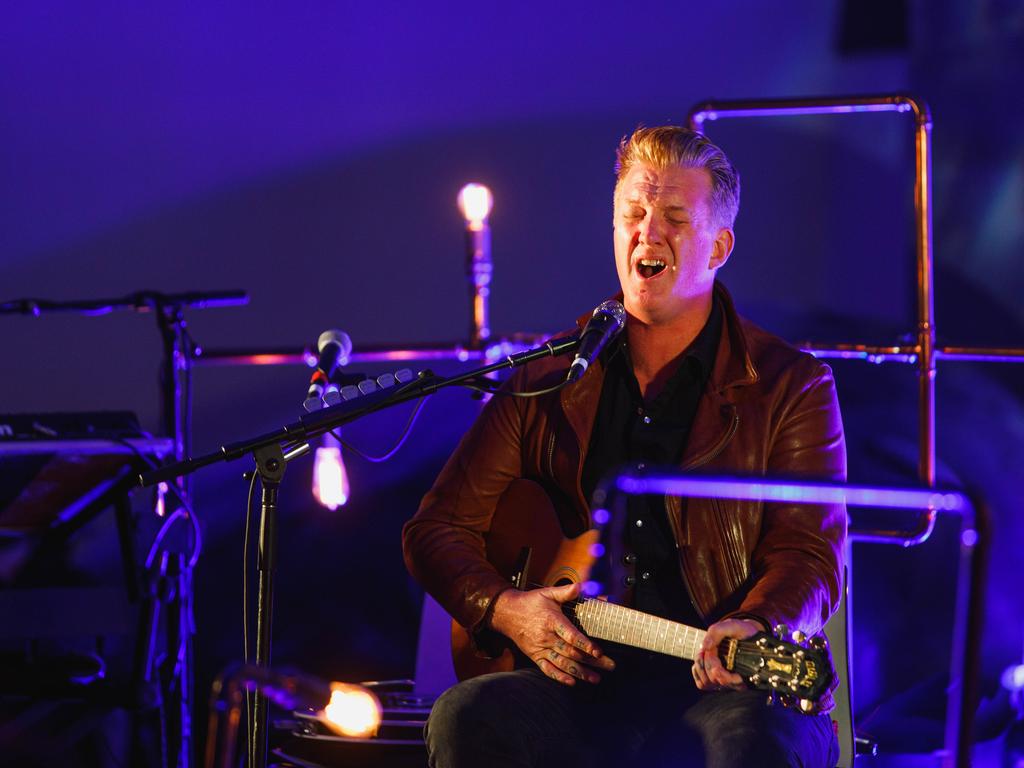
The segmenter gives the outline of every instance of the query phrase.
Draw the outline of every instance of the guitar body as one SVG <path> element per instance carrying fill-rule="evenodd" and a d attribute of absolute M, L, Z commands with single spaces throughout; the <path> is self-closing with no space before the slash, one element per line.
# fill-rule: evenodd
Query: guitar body
<path fill-rule="evenodd" d="M 598 542 L 599 532 L 593 528 L 572 539 L 565 538 L 558 521 L 558 517 L 548 496 L 539 484 L 528 480 L 514 480 L 502 496 L 494 515 L 490 531 L 484 537 L 488 560 L 503 577 L 512 581 L 520 567 L 524 547 L 530 547 L 529 565 L 520 580 L 523 589 L 579 582 L 587 579 L 594 559 L 590 548 Z M 452 655 L 456 676 L 461 680 L 493 672 L 513 670 L 514 661 L 512 652 L 506 648 L 498 658 L 486 658 L 475 651 L 469 633 L 456 622 L 452 622 Z"/>

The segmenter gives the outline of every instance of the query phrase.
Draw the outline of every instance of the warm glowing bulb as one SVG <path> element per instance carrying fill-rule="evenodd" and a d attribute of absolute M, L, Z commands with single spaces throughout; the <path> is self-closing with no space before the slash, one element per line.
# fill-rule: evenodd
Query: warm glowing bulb
<path fill-rule="evenodd" d="M 376 735 L 382 716 L 382 709 L 378 696 L 362 686 L 342 683 L 331 683 L 331 699 L 323 712 L 322 718 L 331 728 L 343 735 L 356 738 L 366 738 Z"/>
<path fill-rule="evenodd" d="M 488 187 L 473 182 L 464 186 L 458 194 L 458 206 L 464 218 L 471 229 L 480 229 L 488 217 L 493 207 L 493 196 Z"/>
<path fill-rule="evenodd" d="M 347 502 L 349 495 L 349 482 L 339 445 L 317 447 L 315 454 L 313 476 L 313 494 L 317 501 L 323 506 L 333 511 Z"/>
<path fill-rule="evenodd" d="M 161 482 L 157 484 L 156 495 L 155 510 L 156 516 L 162 519 L 166 513 L 166 506 L 165 497 L 169 489 L 167 483 Z"/>

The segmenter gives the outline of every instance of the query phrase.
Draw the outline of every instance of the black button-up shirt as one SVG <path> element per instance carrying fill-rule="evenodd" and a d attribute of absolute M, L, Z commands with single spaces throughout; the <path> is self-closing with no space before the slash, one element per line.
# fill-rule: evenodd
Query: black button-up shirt
<path fill-rule="evenodd" d="M 645 404 L 633 371 L 624 334 L 618 344 L 606 351 L 606 371 L 588 453 L 582 473 L 582 487 L 589 499 L 601 477 L 624 465 L 678 465 L 686 447 L 697 406 L 714 364 L 722 327 L 722 312 L 716 301 L 704 327 L 685 352 L 676 371 L 656 398 Z M 663 498 L 659 496 L 633 496 L 628 500 L 624 542 L 607 542 L 613 557 L 628 557 L 635 567 L 634 607 L 642 611 L 696 626 L 703 625 L 684 584 L 679 570 L 678 557 Z"/>

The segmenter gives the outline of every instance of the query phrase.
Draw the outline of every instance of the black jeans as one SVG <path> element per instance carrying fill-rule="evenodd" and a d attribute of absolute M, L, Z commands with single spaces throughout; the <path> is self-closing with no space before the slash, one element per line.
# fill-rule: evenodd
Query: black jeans
<path fill-rule="evenodd" d="M 838 759 L 838 744 L 828 715 L 808 715 L 779 706 L 765 706 L 766 695 L 755 691 L 698 692 L 689 677 L 689 663 L 668 659 L 669 665 L 657 663 L 626 671 L 622 665 L 595 686 L 580 682 L 570 688 L 553 681 L 534 668 L 482 676 L 460 683 L 443 694 L 434 705 L 425 733 L 432 768 L 575 767 L 632 766 L 650 768 L 665 766 L 706 766 L 716 768 L 799 766 L 806 768 L 832 768 Z"/>

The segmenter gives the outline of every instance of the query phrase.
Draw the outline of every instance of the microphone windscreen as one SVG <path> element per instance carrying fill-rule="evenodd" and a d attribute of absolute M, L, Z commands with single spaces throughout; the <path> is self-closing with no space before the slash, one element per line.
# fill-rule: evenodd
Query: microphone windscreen
<path fill-rule="evenodd" d="M 350 337 L 343 331 L 336 329 L 328 329 L 321 334 L 318 339 L 317 346 L 318 354 L 323 353 L 324 349 L 330 344 L 335 344 L 340 348 L 339 357 L 339 363 L 343 365 L 347 362 L 349 356 L 352 350 L 352 343 Z"/>

